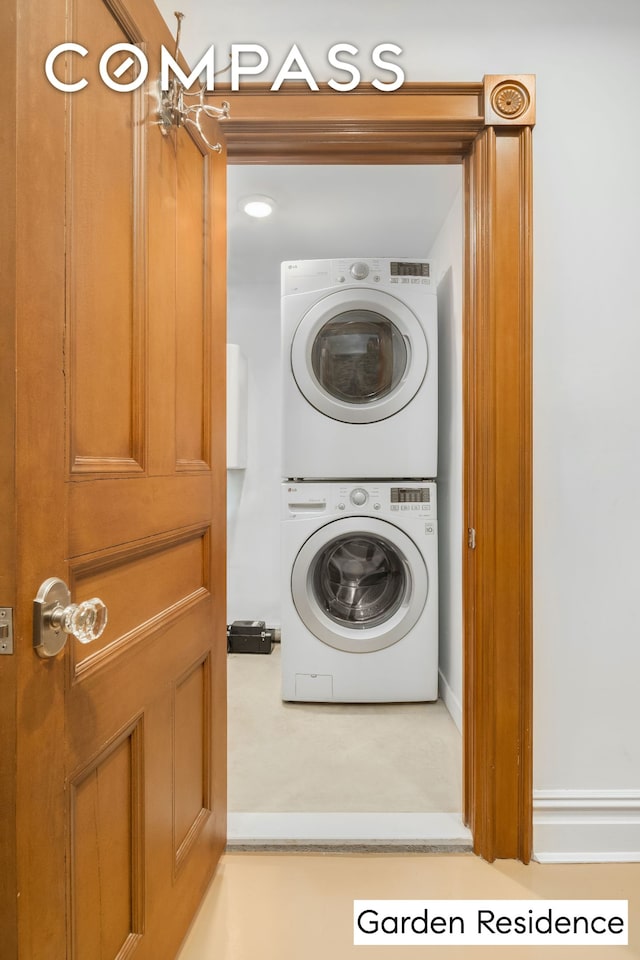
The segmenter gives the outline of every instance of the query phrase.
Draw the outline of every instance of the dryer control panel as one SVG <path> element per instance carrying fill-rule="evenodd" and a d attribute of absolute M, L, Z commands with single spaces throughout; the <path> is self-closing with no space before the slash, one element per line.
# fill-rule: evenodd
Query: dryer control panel
<path fill-rule="evenodd" d="M 354 259 L 287 261 L 281 264 L 281 289 L 282 295 L 343 286 L 356 286 L 381 287 L 390 289 L 408 285 L 418 285 L 424 288 L 429 288 L 434 278 L 434 262 L 425 259 L 355 258 Z"/>

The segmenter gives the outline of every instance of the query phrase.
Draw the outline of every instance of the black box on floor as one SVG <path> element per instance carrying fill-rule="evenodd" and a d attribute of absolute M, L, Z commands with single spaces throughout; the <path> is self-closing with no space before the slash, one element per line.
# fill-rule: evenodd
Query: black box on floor
<path fill-rule="evenodd" d="M 272 653 L 273 641 L 272 631 L 266 629 L 265 621 L 235 621 L 227 627 L 227 649 L 229 653 L 241 653 L 268 654 Z"/>

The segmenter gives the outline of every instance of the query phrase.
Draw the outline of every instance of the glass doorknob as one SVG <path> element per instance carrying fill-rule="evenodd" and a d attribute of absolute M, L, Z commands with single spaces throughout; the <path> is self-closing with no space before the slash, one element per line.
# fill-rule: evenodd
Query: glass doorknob
<path fill-rule="evenodd" d="M 99 638 L 102 634 L 107 624 L 108 614 L 105 604 L 98 598 L 93 598 L 78 604 L 71 604 L 65 608 L 58 607 L 50 614 L 50 625 L 56 629 L 60 626 L 63 631 L 76 637 L 81 643 L 85 644 Z"/>
<path fill-rule="evenodd" d="M 33 643 L 34 649 L 38 655 L 44 658 L 54 657 L 63 649 L 68 633 L 84 644 L 89 643 L 99 638 L 104 631 L 108 618 L 107 606 L 97 597 L 77 604 L 71 603 L 70 591 L 64 581 L 57 578 L 48 578 L 41 586 L 34 601 L 34 620 Z"/>

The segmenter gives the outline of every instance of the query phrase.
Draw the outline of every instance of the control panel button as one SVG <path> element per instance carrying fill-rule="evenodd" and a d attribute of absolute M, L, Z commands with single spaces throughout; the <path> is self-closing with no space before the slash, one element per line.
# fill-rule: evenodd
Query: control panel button
<path fill-rule="evenodd" d="M 373 505 L 375 510 L 379 510 L 381 509 L 381 505 L 380 503 L 376 503 Z"/>
<path fill-rule="evenodd" d="M 368 494 L 366 490 L 362 488 L 355 488 L 350 495 L 350 499 L 352 503 L 356 506 L 362 506 L 366 504 L 368 500 Z"/>
<path fill-rule="evenodd" d="M 345 510 L 345 504 L 341 502 L 341 503 L 338 504 L 338 509 L 341 510 Z"/>
<path fill-rule="evenodd" d="M 366 263 L 362 262 L 357 262 L 351 265 L 350 272 L 354 279 L 359 280 L 365 279 L 369 273 L 369 267 Z"/>

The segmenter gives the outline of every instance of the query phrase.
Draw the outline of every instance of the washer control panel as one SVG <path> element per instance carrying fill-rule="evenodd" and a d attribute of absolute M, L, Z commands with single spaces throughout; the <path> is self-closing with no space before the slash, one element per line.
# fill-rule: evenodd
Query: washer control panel
<path fill-rule="evenodd" d="M 400 519 L 427 518 L 435 520 L 437 516 L 436 495 L 436 484 L 432 481 L 307 481 L 302 480 L 283 482 L 283 517 L 290 518 L 366 515 Z"/>
<path fill-rule="evenodd" d="M 354 485 L 347 483 L 337 483 L 332 485 L 332 501 L 335 509 L 340 513 L 363 514 L 391 517 L 395 516 L 436 517 L 436 487 L 434 482 L 397 481 L 386 482 L 370 482 Z"/>

